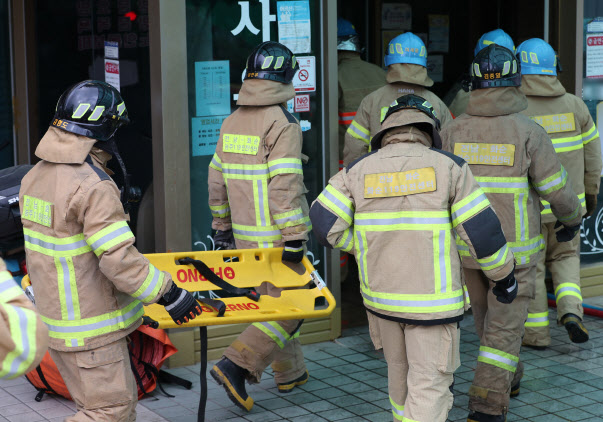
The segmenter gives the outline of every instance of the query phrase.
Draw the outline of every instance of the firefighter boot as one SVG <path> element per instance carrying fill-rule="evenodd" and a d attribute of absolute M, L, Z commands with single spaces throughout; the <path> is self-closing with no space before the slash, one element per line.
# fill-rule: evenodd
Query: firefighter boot
<path fill-rule="evenodd" d="M 304 384 L 308 381 L 309 377 L 309 373 L 306 369 L 306 372 L 302 375 L 296 379 L 290 382 L 277 384 L 278 391 L 281 393 L 287 393 L 293 390 L 294 387 L 299 386 Z"/>
<path fill-rule="evenodd" d="M 571 341 L 575 343 L 583 343 L 589 340 L 589 335 L 588 331 L 582 322 L 581 318 L 573 314 L 569 313 L 564 315 L 561 319 L 561 324 L 563 324 L 568 332 Z"/>
<path fill-rule="evenodd" d="M 224 356 L 211 370 L 210 373 L 219 385 L 222 385 L 232 402 L 243 410 L 249 411 L 252 409 L 254 401 L 247 393 L 245 387 L 245 383 L 247 371 L 235 364 Z"/>
<path fill-rule="evenodd" d="M 506 422 L 506 415 L 491 415 L 475 411 L 472 411 L 467 418 L 467 422 Z"/>
<path fill-rule="evenodd" d="M 520 382 L 516 382 L 518 383 L 516 384 L 511 387 L 510 396 L 512 398 L 519 396 L 520 392 Z"/>

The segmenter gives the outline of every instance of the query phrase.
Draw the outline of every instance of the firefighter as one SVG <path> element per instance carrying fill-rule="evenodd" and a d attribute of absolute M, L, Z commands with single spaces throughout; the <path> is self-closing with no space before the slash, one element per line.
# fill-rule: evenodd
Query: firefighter
<path fill-rule="evenodd" d="M 588 109 L 582 100 L 566 91 L 557 78 L 557 57 L 552 47 L 542 39 L 534 38 L 523 42 L 516 51 L 522 67 L 522 91 L 527 97 L 528 107 L 523 113 L 542 126 L 550 136 L 557 155 L 567 172 L 574 192 L 578 194 L 582 206 L 581 215 L 589 218 L 596 209 L 602 166 L 599 134 Z M 580 285 L 580 236 L 576 236 L 571 242 L 558 242 L 554 235 L 555 219 L 547 202 L 543 201 L 542 222 L 541 226 L 545 244 L 545 251 L 537 264 L 536 298 L 530 302 L 523 344 L 540 348 L 550 345 L 547 293 L 545 283 L 545 267 L 551 272 L 557 304 L 558 323 L 564 325 L 572 342 L 581 343 L 588 341 L 589 335 L 582 322 L 583 312 Z"/>
<path fill-rule="evenodd" d="M 370 140 L 380 129 L 380 123 L 390 104 L 398 97 L 405 94 L 414 94 L 425 98 L 433 105 L 435 113 L 442 125 L 453 119 L 447 107 L 437 96 L 425 88 L 432 86 L 434 82 L 427 74 L 427 50 L 422 40 L 411 32 L 407 32 L 392 39 L 389 44 L 387 53 L 384 58 L 385 64 L 388 68 L 386 76 L 387 85 L 380 88 L 370 94 L 363 99 L 353 120 L 346 132 L 343 157 L 343 162 L 346 166 L 356 159 L 370 151 Z"/>
<path fill-rule="evenodd" d="M 417 95 L 406 95 L 395 100 L 386 112 L 381 128 L 371 140 L 372 152 L 354 161 L 333 177 L 312 206 L 310 213 L 315 235 L 322 245 L 354 252 L 359 264 L 361 291 L 369 320 L 370 335 L 376 349 L 383 348 L 388 366 L 389 393 L 394 421 L 419 421 L 444 422 L 453 404 L 453 372 L 460 366 L 459 323 L 467 306 L 459 259 L 454 239 L 455 232 L 470 245 L 469 251 L 480 263 L 487 277 L 493 281 L 493 292 L 501 303 L 511 303 L 518 291 L 513 272 L 514 266 L 513 253 L 509 250 L 498 219 L 465 162 L 452 154 L 441 151 L 438 120 L 430 103 Z"/>
<path fill-rule="evenodd" d="M 11 273 L 7 270 L 4 261 L 0 258 L 0 378 L 12 379 L 24 374 L 35 368 L 41 361 L 48 347 L 48 329 L 41 319 L 32 303 L 25 295 L 13 278 Z"/>
<path fill-rule="evenodd" d="M 502 29 L 495 29 L 482 35 L 478 41 L 474 50 L 474 57 L 484 48 L 492 44 L 497 44 L 507 48 L 510 50 L 515 51 L 515 46 L 511 37 Z M 458 116 L 465 113 L 469 100 L 469 93 L 470 87 L 469 72 L 463 78 L 461 84 L 463 89 L 459 89 L 457 93 L 449 107 L 450 110 L 453 115 Z"/>
<path fill-rule="evenodd" d="M 49 352 L 76 404 L 78 413 L 66 421 L 132 421 L 136 420 L 137 388 L 131 369 L 126 337 L 142 323 L 143 305 L 157 302 L 165 306 L 171 317 L 180 324 L 200 314 L 200 307 L 191 294 L 175 285 L 168 273 L 160 271 L 138 252 L 134 245 L 135 239 L 129 227 L 117 186 L 107 174 L 106 162 L 114 155 L 123 164 L 113 137 L 118 128 L 129 122 L 124 101 L 117 90 L 104 82 L 89 80 L 72 85 L 60 98 L 51 125 L 34 152 L 41 159 L 22 180 L 19 201 L 24 231 L 27 266 L 36 298 L 36 306 L 49 330 Z M 125 190 L 121 197 L 126 202 L 129 195 Z"/>
<path fill-rule="evenodd" d="M 337 23 L 338 35 L 338 43 L 337 48 L 338 52 L 339 116 L 338 122 L 339 126 L 339 164 L 341 169 L 343 165 L 343 154 L 345 135 L 346 131 L 353 120 L 363 98 L 372 92 L 386 85 L 385 72 L 379 66 L 363 61 L 360 57 L 362 50 L 357 32 L 351 22 L 339 17 Z M 341 281 L 348 280 L 348 273 L 350 280 L 357 284 L 358 276 L 355 270 L 356 266 L 352 256 L 342 252 L 341 261 Z M 349 274 L 347 268 L 351 269 Z"/>
<path fill-rule="evenodd" d="M 503 307 L 493 300 L 488 281 L 479 271 L 480 266 L 470 255 L 469 245 L 461 238 L 457 238 L 458 249 L 463 259 L 463 266 L 480 344 L 478 360 L 473 383 L 469 390 L 469 421 L 477 422 L 504 421 L 509 404 L 509 396 L 513 385 L 513 394 L 517 393 L 523 371 L 519 355 L 529 301 L 534 297 L 536 264 L 544 243 L 540 230 L 540 198 L 547 200 L 561 227 L 555 234 L 560 241 L 569 241 L 576 235 L 581 220 L 579 200 L 567 180 L 567 173 L 557 158 L 549 137 L 543 129 L 521 113 L 527 106 L 527 100 L 520 90 L 521 80 L 521 66 L 511 50 L 496 44 L 492 44 L 478 52 L 471 67 L 472 88 L 466 114 L 459 117 L 442 130 L 443 147 L 466 160 L 501 221 L 503 231 L 516 260 L 515 276 L 519 285 L 518 295 L 513 304 Z"/>
<path fill-rule="evenodd" d="M 213 217 L 212 228 L 216 230 L 216 246 L 230 247 L 235 243 L 237 249 L 283 247 L 282 260 L 298 266 L 305 254 L 305 246 L 311 226 L 309 221 L 301 161 L 302 135 L 299 123 L 287 110 L 284 104 L 295 96 L 292 80 L 299 67 L 296 58 L 288 48 L 276 42 L 268 41 L 257 46 L 248 57 L 244 80 L 237 103 L 240 107 L 223 122 L 216 150 L 209 167 L 209 204 Z M 222 358 L 211 370 L 211 374 L 224 389 L 235 405 L 247 411 L 251 410 L 254 402 L 245 390 L 245 379 L 252 383 L 259 383 L 264 370 L 271 362 L 279 392 L 286 393 L 307 382 L 308 376 L 298 335 L 303 320 L 253 323 L 226 349 Z M 264 284 L 259 289 L 260 294 L 279 296 L 281 290 Z"/>

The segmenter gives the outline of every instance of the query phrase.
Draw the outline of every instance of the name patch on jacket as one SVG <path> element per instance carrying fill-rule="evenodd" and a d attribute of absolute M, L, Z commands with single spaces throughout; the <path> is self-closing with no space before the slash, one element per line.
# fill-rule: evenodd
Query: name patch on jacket
<path fill-rule="evenodd" d="M 40 199 L 26 195 L 24 195 L 24 199 L 22 219 L 28 220 L 47 227 L 52 227 L 52 203 L 44 201 Z"/>
<path fill-rule="evenodd" d="M 456 143 L 454 149 L 454 154 L 464 159 L 469 164 L 495 165 L 514 166 L 514 161 L 515 145 L 511 144 L 499 144 L 477 143 Z"/>
<path fill-rule="evenodd" d="M 429 167 L 402 172 L 368 174 L 364 176 L 364 198 L 396 197 L 434 191 L 436 190 L 436 181 L 435 172 L 433 167 Z"/>
<path fill-rule="evenodd" d="M 570 113 L 564 113 L 548 115 L 536 116 L 532 116 L 531 119 L 537 123 L 545 129 L 547 133 L 551 134 L 554 133 L 573 131 L 576 129 L 574 115 L 571 111 Z"/>
<path fill-rule="evenodd" d="M 223 134 L 223 152 L 227 152 L 234 153 L 252 155 L 257 155 L 259 147 L 260 141 L 260 137 L 258 136 L 245 135 L 233 134 Z"/>

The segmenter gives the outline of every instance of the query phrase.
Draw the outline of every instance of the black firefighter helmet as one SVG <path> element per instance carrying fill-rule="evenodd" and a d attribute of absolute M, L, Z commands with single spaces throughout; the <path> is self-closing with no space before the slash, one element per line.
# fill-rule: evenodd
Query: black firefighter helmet
<path fill-rule="evenodd" d="M 387 131 L 396 127 L 411 125 L 431 135 L 434 148 L 441 149 L 442 143 L 439 135 L 440 123 L 432 104 L 424 98 L 413 94 L 409 94 L 400 97 L 393 102 L 389 107 L 381 122 L 381 128 L 371 141 L 371 150 L 376 150 L 380 148 L 382 140 Z M 391 116 L 403 110 L 415 110 L 416 112 L 403 117 L 399 116 L 395 119 Z"/>
<path fill-rule="evenodd" d="M 245 79 L 265 79 L 287 84 L 291 83 L 295 74 L 299 69 L 299 65 L 293 53 L 285 46 L 277 42 L 271 41 L 267 41 L 257 46 L 248 57 L 246 66 Z"/>
<path fill-rule="evenodd" d="M 502 87 L 519 87 L 521 84 L 521 67 L 519 62 L 511 50 L 496 44 L 490 44 L 489 46 L 481 50 L 475 57 L 472 63 L 470 71 L 471 75 L 471 84 L 473 90 L 478 89 Z"/>
<path fill-rule="evenodd" d="M 128 115 L 124 101 L 116 88 L 104 82 L 93 80 L 85 80 L 72 86 L 63 93 L 57 104 L 55 115 L 50 125 L 69 132 L 102 141 L 107 141 L 113 136 L 119 127 L 129 123 Z"/>

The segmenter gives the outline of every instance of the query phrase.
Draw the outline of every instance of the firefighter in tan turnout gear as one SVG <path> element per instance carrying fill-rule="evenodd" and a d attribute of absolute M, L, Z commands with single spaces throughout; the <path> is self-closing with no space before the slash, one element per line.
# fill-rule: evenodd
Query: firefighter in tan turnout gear
<path fill-rule="evenodd" d="M 434 112 L 443 125 L 452 119 L 450 112 L 443 102 L 426 88 L 433 86 L 433 81 L 427 74 L 427 51 L 422 39 L 410 32 L 398 36 L 391 40 L 388 46 L 388 51 L 384 58 L 385 64 L 388 68 L 386 76 L 387 84 L 365 97 L 362 101 L 353 120 L 346 132 L 343 159 L 343 164 L 347 166 L 351 162 L 370 151 L 370 140 L 380 129 L 381 122 L 391 103 L 401 95 L 414 94 L 423 97 L 433 105 Z"/>
<path fill-rule="evenodd" d="M 513 275 L 514 261 L 503 234 L 500 223 L 486 196 L 473 177 L 468 165 L 460 158 L 440 150 L 439 123 L 429 102 L 415 95 L 407 95 L 397 99 L 386 112 L 381 129 L 372 139 L 372 152 L 353 162 L 333 177 L 313 205 L 310 214 L 316 236 L 323 245 L 354 252 L 359 266 L 361 290 L 369 320 L 370 334 L 376 349 L 383 348 L 388 366 L 389 393 L 394 421 L 444 422 L 453 404 L 453 373 L 460 364 L 459 339 L 459 323 L 468 304 L 461 275 L 461 265 L 454 239 L 455 231 L 469 246 L 470 255 L 477 259 L 488 278 L 494 281 L 494 292 L 502 303 L 511 303 L 517 292 L 517 284 Z"/>
<path fill-rule="evenodd" d="M 215 238 L 217 247 L 255 248 L 284 247 L 282 260 L 299 265 L 305 254 L 305 243 L 311 228 L 302 171 L 302 133 L 299 123 L 287 110 L 283 104 L 295 96 L 292 80 L 299 67 L 295 57 L 288 48 L 276 42 L 267 41 L 255 48 L 248 59 L 244 80 L 237 103 L 240 107 L 222 123 L 219 140 L 209 170 L 209 203 L 213 218 L 212 228 L 217 230 Z M 280 392 L 289 392 L 296 386 L 306 383 L 309 378 L 298 338 L 302 320 L 253 323 L 227 348 L 221 361 L 212 368 L 211 373 L 218 383 L 223 386 L 233 403 L 245 410 L 251 410 L 254 400 L 246 393 L 245 382 L 258 383 L 265 368 L 272 363 L 274 378 Z M 262 286 L 259 290 L 259 294 L 280 295 L 280 289 Z"/>
<path fill-rule="evenodd" d="M 30 300 L 26 297 L 22 290 L 13 278 L 11 273 L 7 270 L 4 261 L 0 258 L 0 378 L 12 379 L 24 374 L 35 368 L 39 364 L 47 350 L 48 340 L 48 329 L 39 316 Z"/>
<path fill-rule="evenodd" d="M 136 421 L 137 388 L 131 368 L 126 337 L 142 323 L 143 304 L 161 303 L 177 323 L 186 322 L 200 313 L 200 307 L 192 295 L 174 284 L 169 274 L 154 267 L 134 246 L 135 238 L 129 228 L 118 188 L 107 173 L 106 163 L 114 154 L 122 165 L 113 136 L 119 127 L 129 122 L 125 105 L 118 90 L 103 82 L 89 80 L 75 84 L 60 97 L 52 124 L 34 152 L 42 160 L 22 179 L 19 202 L 23 225 L 28 270 L 36 299 L 36 306 L 49 330 L 49 351 L 79 411 L 66 421 Z M 127 202 L 127 189 L 121 198 Z"/>
<path fill-rule="evenodd" d="M 581 202 L 581 216 L 590 217 L 596 209 L 602 167 L 601 148 L 598 131 L 584 102 L 579 98 L 566 92 L 557 78 L 557 60 L 554 49 L 543 40 L 534 38 L 526 41 L 519 46 L 517 55 L 522 67 L 522 92 L 527 96 L 528 108 L 522 112 L 541 125 L 549 134 L 558 157 L 568 174 L 571 185 Z M 552 276 L 557 305 L 558 320 L 568 331 L 571 341 L 581 343 L 589 339 L 588 331 L 582 323 L 583 312 L 580 285 L 580 235 L 569 242 L 558 242 L 554 234 L 555 219 L 547 202 L 543 201 L 542 222 L 542 232 L 545 242 L 545 250 L 537 264 L 536 297 L 530 303 L 523 344 L 539 348 L 550 345 L 547 293 L 545 283 L 545 269 L 548 268 Z"/>
<path fill-rule="evenodd" d="M 515 276 L 519 284 L 518 296 L 510 306 L 502 306 L 491 293 L 490 284 L 479 270 L 482 266 L 471 257 L 469 245 L 461 238 L 457 238 L 458 249 L 461 255 L 480 345 L 478 360 L 473 383 L 469 390 L 469 421 L 505 421 L 511 387 L 517 392 L 523 371 L 519 355 L 529 301 L 534 297 L 536 265 L 544 244 L 540 229 L 540 198 L 547 200 L 561 227 L 555 234 L 560 241 L 570 241 L 576 234 L 581 220 L 580 203 L 568 180 L 567 172 L 559 162 L 549 137 L 541 127 L 520 113 L 527 108 L 527 101 L 519 89 L 521 82 L 520 65 L 511 50 L 493 43 L 478 53 L 472 65 L 472 90 L 466 114 L 459 117 L 442 130 L 443 148 L 465 159 L 500 219 L 504 233 L 517 264 Z"/>

